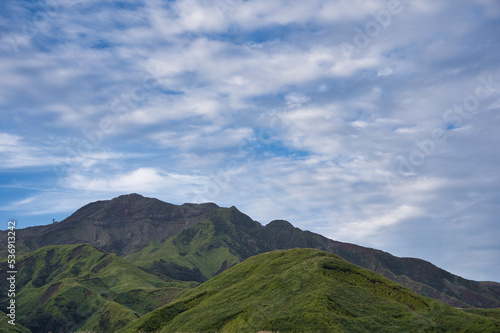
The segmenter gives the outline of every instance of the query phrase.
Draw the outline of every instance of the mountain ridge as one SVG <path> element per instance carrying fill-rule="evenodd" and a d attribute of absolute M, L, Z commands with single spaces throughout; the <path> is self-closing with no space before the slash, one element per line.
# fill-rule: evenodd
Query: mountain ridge
<path fill-rule="evenodd" d="M 203 282 L 222 272 L 228 268 L 252 256 L 265 252 L 295 248 L 314 248 L 339 255 L 350 262 L 378 273 L 409 288 L 420 295 L 432 297 L 458 307 L 480 307 L 489 308 L 500 307 L 500 284 L 472 281 L 456 276 L 422 259 L 394 257 L 387 252 L 332 240 L 318 234 L 297 228 L 285 220 L 274 220 L 264 226 L 241 212 L 236 207 L 222 208 L 213 203 L 172 205 L 153 198 L 147 198 L 137 194 L 129 194 L 112 199 L 87 204 L 58 224 L 17 230 L 18 246 L 21 252 L 28 252 L 47 245 L 89 243 L 104 251 L 117 254 L 138 266 L 175 279 Z"/>

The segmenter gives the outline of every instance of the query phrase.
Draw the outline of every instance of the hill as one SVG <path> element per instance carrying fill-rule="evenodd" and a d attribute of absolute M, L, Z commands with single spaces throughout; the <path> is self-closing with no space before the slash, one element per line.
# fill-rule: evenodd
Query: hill
<path fill-rule="evenodd" d="M 280 249 L 313 248 L 336 254 L 356 265 L 369 269 L 405 286 L 419 294 L 441 300 L 453 306 L 491 308 L 500 307 L 500 284 L 477 282 L 461 278 L 420 259 L 395 257 L 386 252 L 332 240 L 312 232 L 300 230 L 284 220 L 273 221 L 265 226 L 239 211 L 236 207 L 222 208 L 212 203 L 202 204 L 186 204 L 178 206 L 136 194 L 121 196 L 110 200 L 91 203 L 81 208 L 60 223 L 16 230 L 17 247 L 21 253 L 35 250 L 46 245 L 89 243 L 101 250 L 119 255 L 134 265 L 164 277 L 177 280 L 203 282 L 254 255 Z M 0 255 L 6 258 L 6 245 L 2 244 Z M 0 237 L 6 237 L 5 232 L 1 232 Z"/>
<path fill-rule="evenodd" d="M 467 312 L 419 295 L 375 273 L 352 264 L 333 254 L 311 249 L 295 249 L 261 254 L 250 258 L 190 291 L 177 300 L 140 318 L 125 331 L 132 332 L 243 332 L 273 331 L 286 332 L 495 332 L 500 331 L 500 320 Z"/>
<path fill-rule="evenodd" d="M 47 246 L 19 257 L 17 265 L 16 288 L 16 311 L 17 323 L 34 332 L 72 332 L 78 329 L 94 329 L 101 332 L 115 332 L 140 316 L 169 302 L 183 290 L 196 285 L 172 280 L 141 269 L 114 254 L 104 252 L 89 244 L 65 245 Z M 8 290 L 5 268 L 7 266 L 4 261 L 0 267 L 0 290 Z M 0 299 L 0 309 L 6 309 L 8 300 L 6 292 Z"/>

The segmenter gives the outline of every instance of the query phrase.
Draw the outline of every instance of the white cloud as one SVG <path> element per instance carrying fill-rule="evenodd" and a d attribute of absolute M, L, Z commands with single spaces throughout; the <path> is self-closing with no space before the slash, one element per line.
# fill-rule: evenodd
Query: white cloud
<path fill-rule="evenodd" d="M 108 195 L 128 193 L 139 193 L 147 195 L 163 196 L 167 192 L 170 198 L 175 198 L 179 201 L 188 199 L 195 189 L 204 183 L 206 177 L 193 175 L 183 174 L 168 172 L 158 168 L 141 167 L 137 169 L 120 173 L 116 173 L 111 177 L 88 173 L 74 173 L 69 175 L 64 181 L 64 187 L 73 191 L 83 191 L 89 193 L 107 193 Z"/>
<path fill-rule="evenodd" d="M 0 151 L 4 152 L 9 151 L 14 151 L 15 149 L 19 144 L 19 142 L 22 138 L 19 136 L 6 133 L 0 133 Z"/>
<path fill-rule="evenodd" d="M 52 160 L 45 155 L 45 151 L 36 146 L 31 146 L 23 142 L 23 138 L 20 136 L 7 133 L 0 133 L 0 154 L 1 160 L 0 169 L 8 169 L 26 167 L 42 166 L 51 164 Z"/>
<path fill-rule="evenodd" d="M 398 223 L 406 219 L 418 217 L 423 211 L 417 207 L 404 205 L 392 209 L 388 209 L 385 206 L 381 207 L 366 207 L 365 209 L 368 214 L 366 214 L 363 220 L 354 220 L 343 226 L 334 232 L 335 238 L 340 239 L 348 239 L 355 242 L 366 239 L 370 236 L 380 233 L 384 228 Z"/>

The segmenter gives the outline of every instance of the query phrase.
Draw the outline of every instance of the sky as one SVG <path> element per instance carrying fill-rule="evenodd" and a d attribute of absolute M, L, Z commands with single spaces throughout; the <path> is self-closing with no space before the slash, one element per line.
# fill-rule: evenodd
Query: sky
<path fill-rule="evenodd" d="M 175 204 L 213 202 L 224 207 L 233 206 L 264 225 L 275 219 L 286 219 L 297 227 L 337 240 L 384 250 L 398 256 L 422 258 L 457 275 L 474 280 L 500 281 L 500 3 L 495 0 L 369 0 L 245 0 L 167 0 L 102 1 L 86 0 L 12 1 L 0 3 L 0 229 L 6 230 L 8 219 L 18 220 L 18 228 L 52 223 L 52 219 L 62 220 L 87 203 L 134 192 Z"/>

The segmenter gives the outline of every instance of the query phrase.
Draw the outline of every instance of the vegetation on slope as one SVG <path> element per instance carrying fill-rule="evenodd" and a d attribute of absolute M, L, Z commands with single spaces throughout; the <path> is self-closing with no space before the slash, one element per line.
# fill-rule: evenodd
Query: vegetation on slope
<path fill-rule="evenodd" d="M 127 331 L 166 332 L 246 332 L 269 331 L 292 332 L 499 332 L 500 321 L 494 318 L 463 311 L 434 300 L 420 296 L 401 286 L 377 274 L 354 265 L 333 254 L 311 249 L 296 249 L 266 253 L 252 257 L 188 292 L 179 299 L 142 317 L 129 327 Z"/>
<path fill-rule="evenodd" d="M 6 317 L 1 319 L 0 322 L 0 333 L 32 333 L 30 330 L 23 326 L 17 323 L 15 324 L 17 325 L 12 325 L 7 322 L 9 319 Z"/>
<path fill-rule="evenodd" d="M 18 272 L 16 282 L 17 322 L 34 332 L 62 331 L 69 332 L 78 329 L 93 329 L 97 332 L 109 332 L 116 331 L 135 320 L 141 315 L 169 302 L 184 289 L 194 285 L 162 278 L 135 266 L 115 255 L 103 252 L 88 244 L 79 245 L 66 245 L 48 246 L 19 257 L 17 265 Z M 7 279 L 0 279 L 1 290 L 7 290 Z M 1 309 L 5 308 L 8 300 L 5 295 L 0 301 Z M 7 265 L 3 263 L 0 269 L 1 276 L 4 276 Z"/>
<path fill-rule="evenodd" d="M 236 210 L 236 208 L 226 209 L 217 208 L 212 211 L 207 218 L 181 232 L 177 235 L 168 239 L 163 243 L 152 242 L 149 246 L 125 258 L 131 262 L 137 265 L 179 280 L 204 282 L 230 267 L 257 253 L 262 252 L 262 246 L 256 246 L 254 238 L 244 229 L 241 221 L 235 221 L 234 215 L 248 218 L 248 227 L 259 230 L 261 226 Z"/>

